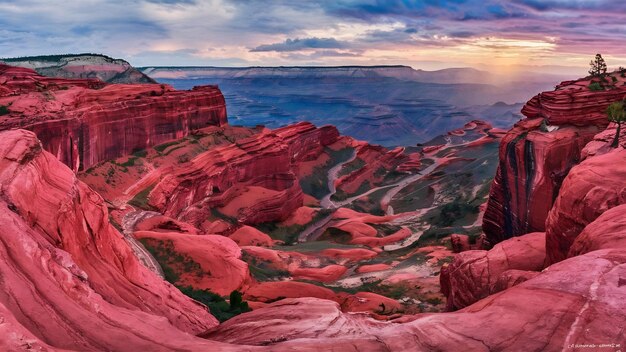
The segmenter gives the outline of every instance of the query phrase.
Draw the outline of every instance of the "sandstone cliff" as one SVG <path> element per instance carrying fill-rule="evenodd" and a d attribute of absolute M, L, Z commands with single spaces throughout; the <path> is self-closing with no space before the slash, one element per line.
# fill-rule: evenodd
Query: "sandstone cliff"
<path fill-rule="evenodd" d="M 99 162 L 130 154 L 136 151 L 187 135 L 193 130 L 212 125 L 222 125 L 227 123 L 224 97 L 216 86 L 197 87 L 190 91 L 177 91 L 168 86 L 153 84 L 129 85 L 107 85 L 97 80 L 73 80 L 43 77 L 29 69 L 0 65 L 0 105 L 5 106 L 8 112 L 0 117 L 0 129 L 22 128 L 34 131 L 43 143 L 44 148 L 75 171 L 88 168 Z"/>
<path fill-rule="evenodd" d="M 490 194 L 488 206 L 484 218 L 483 229 L 493 244 L 511 237 L 535 231 L 545 231 L 545 223 L 548 213 L 556 199 L 563 181 L 572 167 L 582 161 L 581 152 L 584 146 L 608 125 L 605 111 L 608 105 L 623 98 L 626 93 L 626 89 L 623 85 L 624 78 L 615 73 L 616 85 L 607 90 L 593 91 L 588 88 L 590 79 L 562 82 L 554 91 L 541 93 L 531 99 L 521 111 L 528 118 L 521 121 L 505 136 L 500 146 L 500 164 Z"/>
<path fill-rule="evenodd" d="M 238 141 L 233 144 L 208 151 L 197 156 L 187 165 L 162 179 L 150 193 L 150 204 L 170 216 L 183 219 L 199 227 L 214 208 L 222 214 L 248 224 L 284 220 L 303 204 L 303 194 L 297 177 L 299 161 L 317 158 L 325 146 L 337 141 L 338 133 L 334 127 L 317 128 L 308 122 L 294 125 L 266 132 Z"/>

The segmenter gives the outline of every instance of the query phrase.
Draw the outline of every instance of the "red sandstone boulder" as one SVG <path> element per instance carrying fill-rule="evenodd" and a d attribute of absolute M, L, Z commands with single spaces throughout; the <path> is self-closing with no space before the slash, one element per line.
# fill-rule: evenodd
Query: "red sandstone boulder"
<path fill-rule="evenodd" d="M 342 311 L 347 312 L 372 312 L 380 315 L 383 314 L 387 314 L 387 315 L 403 311 L 402 305 L 396 300 L 370 292 L 359 292 L 353 295 L 345 295 L 345 298 L 341 304 Z"/>
<path fill-rule="evenodd" d="M 313 298 L 301 298 L 297 299 L 284 299 L 263 308 L 233 318 L 216 328 L 200 336 L 213 340 L 231 343 L 254 345 L 267 345 L 294 339 L 313 339 L 320 340 L 345 336 L 365 336 L 366 332 L 364 328 L 385 326 L 370 319 L 365 315 L 346 315 L 342 313 L 337 303 L 332 301 Z M 288 346 L 284 349 L 274 345 L 273 350 L 289 350 Z M 309 340 L 305 344 L 315 345 L 314 340 Z M 364 342 L 360 342 L 363 347 L 367 346 Z M 341 346 L 335 346 L 339 350 Z"/>
<path fill-rule="evenodd" d="M 252 227 L 244 225 L 228 237 L 235 242 L 240 246 L 261 246 L 270 247 L 273 245 L 273 241 L 270 236 Z"/>
<path fill-rule="evenodd" d="M 462 308 L 472 304 L 485 297 L 496 292 L 494 289 L 501 286 L 494 286 L 504 272 L 513 269 L 531 271 L 538 271 L 542 269 L 545 258 L 545 233 L 532 233 L 523 236 L 517 237 L 501 242 L 488 251 L 473 250 L 463 252 L 455 256 L 454 260 L 449 266 L 442 268 L 441 280 L 442 292 L 446 295 L 448 308 L 452 310 Z"/>
<path fill-rule="evenodd" d="M 546 239 L 547 263 L 554 263 L 566 258 L 572 244 L 587 225 L 598 218 L 601 214 L 610 209 L 626 202 L 626 150 L 622 148 L 617 148 L 605 154 L 592 157 L 585 160 L 580 164 L 572 169 L 564 181 L 558 197 L 546 221 Z"/>
<path fill-rule="evenodd" d="M 392 266 L 387 264 L 374 264 L 370 265 L 363 265 L 357 268 L 355 272 L 361 273 L 365 273 L 388 270 L 392 268 Z"/>
<path fill-rule="evenodd" d="M 569 250 L 568 257 L 573 257 L 597 250 L 612 248 L 626 248 L 626 204 L 609 209 L 592 222 L 587 225 L 581 233 L 577 236 Z"/>
<path fill-rule="evenodd" d="M 459 253 L 470 249 L 470 247 L 469 236 L 460 234 L 452 234 L 450 237 L 451 246 L 454 253 Z"/>
<path fill-rule="evenodd" d="M 298 279 L 311 280 L 320 282 L 325 283 L 336 281 L 346 273 L 347 268 L 341 265 L 328 265 L 323 267 L 317 268 L 310 268 L 302 267 L 291 269 L 290 272 L 294 278 Z"/>
<path fill-rule="evenodd" d="M 148 244 L 168 260 L 168 266 L 179 276 L 176 284 L 180 286 L 191 286 L 197 289 L 207 289 L 214 293 L 224 296 L 235 290 L 243 290 L 249 286 L 252 281 L 247 263 L 241 260 L 241 250 L 234 241 L 226 237 L 218 235 L 190 235 L 173 232 L 166 232 L 136 231 L 134 236 Z"/>
<path fill-rule="evenodd" d="M 333 300 L 337 300 L 335 293 L 329 289 L 308 283 L 292 281 L 277 281 L 275 282 L 264 282 L 251 286 L 245 293 L 244 297 L 246 300 L 257 301 L 268 303 L 276 301 L 281 299 L 288 298 L 313 297 L 322 299 Z"/>
<path fill-rule="evenodd" d="M 535 277 L 541 273 L 537 271 L 518 270 L 516 269 L 510 269 L 502 272 L 495 282 L 490 287 L 490 292 L 494 293 L 503 291 L 519 284 Z"/>
<path fill-rule="evenodd" d="M 337 260 L 340 262 L 345 263 L 349 261 L 356 262 L 370 259 L 376 257 L 379 253 L 366 249 L 362 248 L 346 249 L 339 249 L 332 248 L 324 250 L 319 254 L 322 256 L 332 258 Z"/>

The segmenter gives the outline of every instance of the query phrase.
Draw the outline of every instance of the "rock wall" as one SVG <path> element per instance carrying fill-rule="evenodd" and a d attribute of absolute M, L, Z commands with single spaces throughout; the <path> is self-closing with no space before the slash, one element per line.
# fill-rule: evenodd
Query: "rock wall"
<path fill-rule="evenodd" d="M 186 296 L 141 265 L 122 235 L 109 222 L 107 208 L 102 198 L 77 179 L 72 171 L 44 150 L 32 132 L 21 130 L 0 132 L 0 228 L 0 270 L 2 293 L 0 297 L 0 315 L 24 329 L 17 335 L 3 332 L 2 350 L 20 350 L 39 339 L 54 347 L 81 350 L 153 350 L 157 344 L 166 349 L 173 349 L 172 341 L 189 339 L 188 333 L 196 334 L 218 324 L 206 308 Z M 23 347 L 10 346 L 13 342 Z"/>
<path fill-rule="evenodd" d="M 608 126 L 605 110 L 609 104 L 622 99 L 626 92 L 626 88 L 620 83 L 610 90 L 592 91 L 588 88 L 591 80 L 565 81 L 553 91 L 539 94 L 531 99 L 521 111 L 528 118 L 521 121 L 504 137 L 500 146 L 500 164 L 492 186 L 483 224 L 483 229 L 490 241 L 494 243 L 530 232 L 545 231 L 545 222 L 563 181 L 572 167 L 580 162 L 582 149 L 601 131 Z"/>
<path fill-rule="evenodd" d="M 122 156 L 184 136 L 196 129 L 212 125 L 222 125 L 227 123 L 225 101 L 219 89 L 214 86 L 197 87 L 189 91 L 177 91 L 166 85 L 149 84 L 133 85 L 107 85 L 95 80 L 73 80 L 49 78 L 40 76 L 32 70 L 0 65 L 0 104 L 8 107 L 9 113 L 0 117 L 0 129 L 23 128 L 36 132 L 43 144 L 44 148 L 75 171 L 88 168 L 99 162 Z"/>
<path fill-rule="evenodd" d="M 296 176 L 299 161 L 316 159 L 326 146 L 336 141 L 339 135 L 334 127 L 317 128 L 312 124 L 304 122 L 298 124 L 262 133 L 227 146 L 214 149 L 199 155 L 188 164 L 174 174 L 166 175 L 155 187 L 149 195 L 150 204 L 169 216 L 183 219 L 199 227 L 215 207 L 224 214 L 248 224 L 284 220 L 303 204 L 303 195 Z"/>

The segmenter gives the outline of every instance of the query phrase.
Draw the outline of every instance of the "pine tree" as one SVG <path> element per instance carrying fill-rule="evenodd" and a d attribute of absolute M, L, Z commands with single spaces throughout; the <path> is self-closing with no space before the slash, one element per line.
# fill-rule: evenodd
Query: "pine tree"
<path fill-rule="evenodd" d="M 621 130 L 621 126 L 622 122 L 626 121 L 626 110 L 624 110 L 624 102 L 616 102 L 609 105 L 607 109 L 607 114 L 608 120 L 617 124 L 617 128 L 615 136 L 613 141 L 610 147 L 617 148 L 619 144 L 619 139 Z"/>
<path fill-rule="evenodd" d="M 590 65 L 589 74 L 593 76 L 603 76 L 607 71 L 607 66 L 604 60 L 601 55 L 602 54 L 596 54 L 595 59 L 590 62 Z"/>

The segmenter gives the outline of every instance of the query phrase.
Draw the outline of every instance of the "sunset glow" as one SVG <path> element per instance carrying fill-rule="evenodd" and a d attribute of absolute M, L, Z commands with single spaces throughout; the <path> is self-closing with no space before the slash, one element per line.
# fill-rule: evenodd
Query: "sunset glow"
<path fill-rule="evenodd" d="M 626 49 L 620 44 L 626 34 L 618 16 L 626 9 L 626 5 L 617 1 L 503 0 L 475 1 L 440 1 L 351 0 L 306 2 L 283 1 L 171 0 L 141 0 L 131 6 L 127 2 L 98 0 L 69 2 L 62 7 L 40 0 L 14 1 L 0 1 L 0 10 L 3 14 L 0 40 L 3 56 L 9 56 L 95 51 L 126 58 L 136 65 L 205 65 L 228 66 L 273 65 L 405 64 L 424 69 L 471 66 L 479 68 L 486 64 L 510 67 L 498 69 L 506 71 L 517 65 L 538 67 L 557 66 L 559 70 L 579 72 L 596 52 L 602 52 L 611 67 L 626 65 Z"/>

